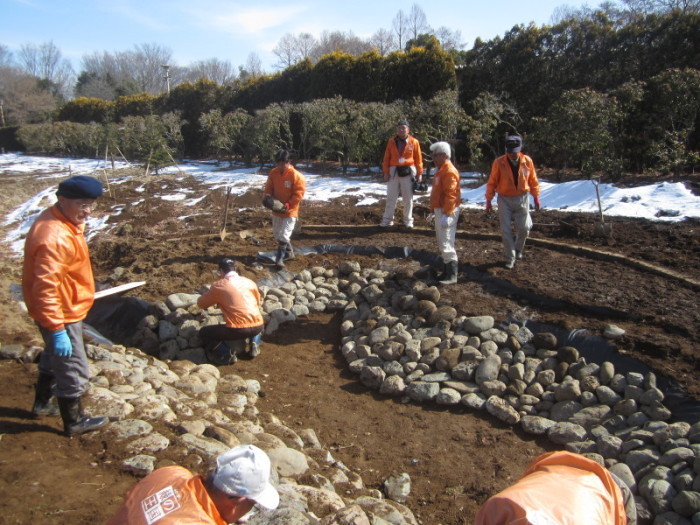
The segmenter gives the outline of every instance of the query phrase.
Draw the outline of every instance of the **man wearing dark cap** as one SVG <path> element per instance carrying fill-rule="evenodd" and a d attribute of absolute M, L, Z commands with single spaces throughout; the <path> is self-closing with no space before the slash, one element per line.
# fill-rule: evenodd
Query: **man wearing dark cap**
<path fill-rule="evenodd" d="M 526 240 L 532 227 L 532 222 L 529 211 L 529 198 L 528 193 L 532 194 L 536 211 L 540 209 L 538 178 L 531 158 L 521 152 L 522 146 L 522 138 L 516 134 L 506 137 L 506 154 L 496 159 L 493 163 L 485 194 L 487 215 L 492 209 L 492 199 L 498 192 L 498 208 L 506 268 L 512 269 L 517 259 L 521 259 Z M 511 221 L 514 225 L 515 233 L 514 237 Z"/>
<path fill-rule="evenodd" d="M 403 200 L 403 222 L 405 227 L 413 229 L 413 218 L 412 214 L 413 206 L 413 178 L 420 182 L 423 172 L 422 154 L 419 141 L 409 134 L 410 129 L 408 121 L 402 120 L 397 123 L 397 134 L 388 141 L 385 151 L 383 162 L 384 181 L 387 182 L 387 197 L 384 214 L 380 226 L 388 227 L 393 225 L 394 215 L 399 195 Z"/>
<path fill-rule="evenodd" d="M 103 192 L 102 184 L 95 178 L 87 176 L 75 176 L 61 182 L 58 187 L 56 204 L 42 212 L 31 227 L 25 242 L 22 285 L 25 302 L 29 313 L 38 325 L 46 347 L 40 357 L 38 382 L 36 386 L 35 401 L 32 412 L 36 416 L 57 415 L 49 402 L 55 381 L 55 392 L 66 435 L 70 436 L 98 429 L 108 423 L 105 417 L 87 417 L 83 415 L 80 399 L 88 384 L 89 375 L 88 364 L 82 336 L 82 322 L 93 304 L 95 288 L 87 244 L 84 235 L 85 224 L 90 215 L 96 200 Z"/>

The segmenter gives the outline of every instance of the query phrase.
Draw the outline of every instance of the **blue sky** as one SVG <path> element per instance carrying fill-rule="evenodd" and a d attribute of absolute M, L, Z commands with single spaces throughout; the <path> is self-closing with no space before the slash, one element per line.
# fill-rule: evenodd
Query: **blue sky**
<path fill-rule="evenodd" d="M 213 58 L 230 61 L 234 66 L 243 65 L 251 52 L 257 53 L 266 72 L 274 71 L 275 57 L 272 50 L 284 34 L 308 32 L 318 37 L 323 30 L 351 32 L 365 39 L 381 28 L 390 29 L 392 21 L 400 9 L 408 14 L 414 2 L 383 2 L 364 0 L 337 2 L 325 0 L 257 1 L 201 0 L 0 0 L 0 42 L 15 53 L 25 43 L 37 44 L 52 41 L 78 70 L 83 55 L 94 52 L 114 52 L 132 50 L 136 44 L 153 43 L 171 49 L 175 65 L 185 66 L 195 61 Z M 576 9 L 586 4 L 577 1 L 539 0 L 532 2 L 509 0 L 487 1 L 481 0 L 415 1 L 426 14 L 430 25 L 435 28 L 442 26 L 461 31 L 463 41 L 470 47 L 476 38 L 489 39 L 503 34 L 517 24 L 547 24 L 555 8 L 567 5 Z"/>

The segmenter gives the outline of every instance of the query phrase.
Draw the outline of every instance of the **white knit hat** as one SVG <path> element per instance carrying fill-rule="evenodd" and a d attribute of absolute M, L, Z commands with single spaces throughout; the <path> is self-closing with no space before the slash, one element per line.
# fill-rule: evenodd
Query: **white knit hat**
<path fill-rule="evenodd" d="M 271 463 L 266 453 L 254 445 L 241 445 L 231 449 L 217 458 L 217 467 L 213 476 L 213 485 L 228 495 L 248 498 L 268 509 L 275 509 L 279 504 L 279 494 L 270 482 Z"/>

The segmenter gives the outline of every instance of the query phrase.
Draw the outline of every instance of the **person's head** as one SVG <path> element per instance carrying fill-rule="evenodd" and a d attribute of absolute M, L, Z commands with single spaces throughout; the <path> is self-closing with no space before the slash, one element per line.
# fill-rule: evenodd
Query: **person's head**
<path fill-rule="evenodd" d="M 102 195 L 103 191 L 102 183 L 94 177 L 80 175 L 68 178 L 59 183 L 58 188 L 56 193 L 58 202 L 58 207 L 66 218 L 75 225 L 79 225 L 85 223 L 90 216 L 91 212 L 94 208 L 96 199 Z"/>
<path fill-rule="evenodd" d="M 522 138 L 518 135 L 511 135 L 506 137 L 505 146 L 506 144 L 506 154 L 513 160 L 517 158 L 522 149 Z"/>
<path fill-rule="evenodd" d="M 221 516 L 228 523 L 233 523 L 249 512 L 256 503 L 268 509 L 275 509 L 279 504 L 279 494 L 270 482 L 271 464 L 266 452 L 252 445 L 242 445 L 233 448 L 218 457 L 216 461 L 217 465 L 215 469 L 207 478 L 207 489 Z"/>
<path fill-rule="evenodd" d="M 406 120 L 400 120 L 397 124 L 397 134 L 400 138 L 405 139 L 408 135 L 410 131 L 410 126 L 408 121 Z"/>
<path fill-rule="evenodd" d="M 436 167 L 440 168 L 447 160 L 450 160 L 451 154 L 451 148 L 448 142 L 436 142 L 431 145 L 430 149 L 432 156 L 433 161 Z"/>
<path fill-rule="evenodd" d="M 232 271 L 237 272 L 237 263 L 233 260 L 229 258 L 224 258 L 219 261 L 218 266 L 219 271 L 224 275 Z"/>
<path fill-rule="evenodd" d="M 278 167 L 282 168 L 287 166 L 290 161 L 290 154 L 288 150 L 283 150 L 278 151 L 275 156 L 275 161 Z"/>

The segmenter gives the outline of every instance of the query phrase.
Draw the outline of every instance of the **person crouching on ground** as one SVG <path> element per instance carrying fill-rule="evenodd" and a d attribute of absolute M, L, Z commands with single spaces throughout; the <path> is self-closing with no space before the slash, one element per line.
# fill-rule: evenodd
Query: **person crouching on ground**
<path fill-rule="evenodd" d="M 298 218 L 300 204 L 306 191 L 306 184 L 305 177 L 293 167 L 290 161 L 290 153 L 286 150 L 280 150 L 275 156 L 276 166 L 270 172 L 263 192 L 265 197 L 270 195 L 285 206 L 285 210 L 280 212 L 274 212 L 272 217 L 273 235 L 278 244 L 275 260 L 276 266 L 280 269 L 284 268 L 284 261 L 294 259 L 294 252 L 290 241 Z"/>
<path fill-rule="evenodd" d="M 433 177 L 433 183 L 430 198 L 430 207 L 434 214 L 435 220 L 435 227 L 438 245 L 444 264 L 445 270 L 442 276 L 438 277 L 439 283 L 445 285 L 457 283 L 458 259 L 455 246 L 455 238 L 461 200 L 460 178 L 459 173 L 450 160 L 451 154 L 451 146 L 446 142 L 436 142 L 430 146 L 433 161 L 437 170 Z"/>
<path fill-rule="evenodd" d="M 406 228 L 413 229 L 413 180 L 421 181 L 423 172 L 423 166 L 421 149 L 419 141 L 409 134 L 410 130 L 408 121 L 402 120 L 398 122 L 396 135 L 389 140 L 386 146 L 382 165 L 384 176 L 384 180 L 387 184 L 387 198 L 383 218 L 380 224 L 381 227 L 388 227 L 393 225 L 394 214 L 399 196 L 403 198 L 403 223 Z"/>
<path fill-rule="evenodd" d="M 123 504 L 107 525 L 193 525 L 222 525 L 239 522 L 257 504 L 272 511 L 279 506 L 279 494 L 270 482 L 271 464 L 267 453 L 252 445 L 240 445 L 217 457 L 215 469 L 205 477 L 193 474 L 182 466 L 171 466 L 158 469 L 136 484 L 128 493 Z"/>
<path fill-rule="evenodd" d="M 213 283 L 209 289 L 197 299 L 197 304 L 200 308 L 205 309 L 216 304 L 222 311 L 225 324 L 205 326 L 200 329 L 199 334 L 208 353 L 214 352 L 218 361 L 221 357 L 216 349 L 221 344 L 226 360 L 229 364 L 236 362 L 237 358 L 234 352 L 226 345 L 225 341 L 249 339 L 248 353 L 250 357 L 256 357 L 260 351 L 260 344 L 264 322 L 260 309 L 262 302 L 260 292 L 256 283 L 249 279 L 238 274 L 236 262 L 229 258 L 224 258 L 218 264 L 218 270 L 219 280 Z"/>
<path fill-rule="evenodd" d="M 492 206 L 492 198 L 498 193 L 497 201 L 505 261 L 505 267 L 509 269 L 513 268 L 516 259 L 521 259 L 526 240 L 532 227 L 532 222 L 529 210 L 529 199 L 528 192 L 532 194 L 536 211 L 540 209 L 539 192 L 539 183 L 532 159 L 521 152 L 522 146 L 522 138 L 516 135 L 506 137 L 506 154 L 496 159 L 493 163 L 489 179 L 486 186 L 486 214 L 490 213 Z M 514 222 L 515 234 L 514 239 L 511 222 Z"/>
<path fill-rule="evenodd" d="M 104 192 L 100 181 L 90 176 L 74 176 L 58 184 L 56 204 L 42 212 L 30 228 L 25 241 L 22 284 L 24 299 L 30 316 L 36 321 L 45 344 L 39 363 L 39 375 L 32 412 L 35 417 L 58 415 L 50 403 L 54 386 L 65 434 L 71 436 L 95 430 L 107 424 L 106 417 L 87 417 L 82 414 L 81 398 L 87 389 L 89 377 L 88 361 L 83 340 L 82 322 L 94 303 L 95 286 L 88 248 L 84 235 L 85 224 L 94 208 L 96 200 Z"/>

